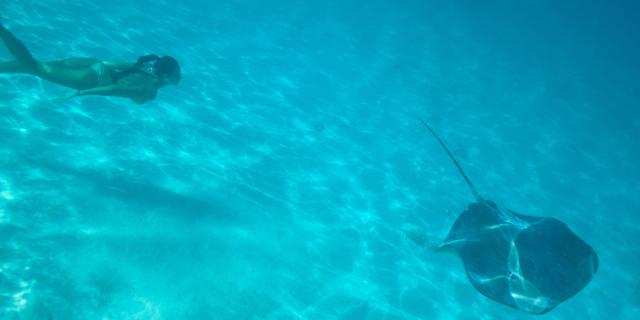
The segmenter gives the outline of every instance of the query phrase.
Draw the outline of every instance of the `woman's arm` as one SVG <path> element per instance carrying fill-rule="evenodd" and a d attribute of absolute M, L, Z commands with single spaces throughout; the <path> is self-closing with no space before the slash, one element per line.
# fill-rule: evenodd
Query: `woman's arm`
<path fill-rule="evenodd" d="M 116 85 L 111 85 L 107 86 L 103 86 L 84 90 L 72 90 L 61 94 L 53 99 L 56 101 L 63 102 L 75 97 L 85 95 L 100 95 L 105 96 L 126 97 L 131 99 L 135 102 L 139 104 L 153 100 L 156 96 L 158 90 L 151 87 L 132 86 Z"/>
<path fill-rule="evenodd" d="M 75 96 L 94 95 L 110 96 L 123 97 L 135 98 L 146 97 L 154 97 L 156 90 L 149 86 L 133 86 L 119 85 L 114 85 L 102 86 L 84 90 L 78 90 Z"/>

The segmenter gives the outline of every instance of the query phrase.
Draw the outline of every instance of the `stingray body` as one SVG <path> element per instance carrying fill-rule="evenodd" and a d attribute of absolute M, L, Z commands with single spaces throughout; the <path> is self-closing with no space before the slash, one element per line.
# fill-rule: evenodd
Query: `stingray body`
<path fill-rule="evenodd" d="M 498 302 L 532 314 L 544 314 L 579 292 L 590 282 L 598 267 L 598 257 L 592 247 L 570 230 L 566 224 L 554 218 L 523 215 L 501 207 L 493 202 L 482 198 L 446 146 L 426 122 L 419 118 L 425 127 L 431 132 L 448 154 L 464 178 L 476 199 L 457 219 L 453 225 L 441 248 L 453 248 L 460 257 L 470 281 L 480 293 Z"/>

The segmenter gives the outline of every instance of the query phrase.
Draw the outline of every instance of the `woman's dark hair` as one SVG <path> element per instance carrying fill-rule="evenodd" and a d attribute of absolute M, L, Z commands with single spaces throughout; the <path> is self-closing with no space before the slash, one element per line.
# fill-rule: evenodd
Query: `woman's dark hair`
<path fill-rule="evenodd" d="M 179 64 L 175 58 L 168 56 L 159 57 L 154 54 L 149 55 L 141 56 L 137 59 L 137 63 L 128 68 L 116 73 L 112 77 L 113 81 L 116 82 L 122 78 L 132 73 L 140 71 L 142 66 L 146 63 L 150 62 L 154 62 L 154 74 L 158 76 L 168 75 L 174 72 L 180 73 L 180 68 Z"/>
<path fill-rule="evenodd" d="M 180 75 L 180 67 L 178 62 L 175 58 L 168 56 L 164 56 L 156 60 L 155 67 L 155 73 L 159 76 L 164 75 L 168 75 L 176 72 Z"/>

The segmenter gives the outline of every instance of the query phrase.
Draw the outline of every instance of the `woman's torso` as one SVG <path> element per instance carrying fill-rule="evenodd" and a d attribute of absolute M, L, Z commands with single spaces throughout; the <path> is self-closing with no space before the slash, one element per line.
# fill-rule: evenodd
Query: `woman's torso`
<path fill-rule="evenodd" d="M 120 63 L 107 61 L 103 61 L 101 65 L 102 70 L 96 70 L 98 77 L 98 85 L 117 85 L 144 88 L 139 95 L 130 97 L 134 102 L 141 103 L 155 99 L 157 92 L 159 82 L 156 76 L 141 69 L 130 72 L 125 72 L 128 69 L 135 65 L 131 63 Z M 125 73 L 119 76 L 119 74 L 124 72 Z"/>

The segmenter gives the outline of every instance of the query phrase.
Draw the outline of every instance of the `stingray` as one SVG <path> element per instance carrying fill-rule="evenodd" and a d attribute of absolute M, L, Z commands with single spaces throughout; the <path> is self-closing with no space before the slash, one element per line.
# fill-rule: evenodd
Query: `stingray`
<path fill-rule="evenodd" d="M 475 199 L 464 212 L 459 215 L 439 249 L 453 249 L 461 259 L 468 278 L 477 291 L 489 298 L 503 304 L 531 314 L 544 314 L 578 293 L 590 282 L 598 268 L 598 258 L 593 248 L 569 229 L 565 223 L 555 218 L 531 216 L 514 212 L 480 196 L 456 159 L 431 127 L 422 118 L 418 117 L 448 154 L 467 184 Z"/>

